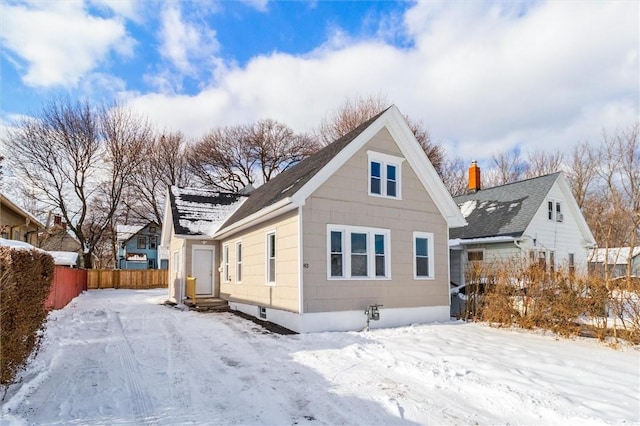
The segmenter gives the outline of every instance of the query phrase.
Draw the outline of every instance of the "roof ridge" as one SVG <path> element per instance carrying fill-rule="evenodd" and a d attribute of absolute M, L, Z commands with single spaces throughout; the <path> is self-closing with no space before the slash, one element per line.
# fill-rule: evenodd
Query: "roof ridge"
<path fill-rule="evenodd" d="M 533 180 L 541 179 L 544 178 L 563 173 L 562 171 L 559 171 L 535 177 L 532 177 L 516 181 L 503 184 L 494 186 L 487 188 L 482 188 L 477 192 L 485 191 L 497 188 L 499 188 L 511 185 L 523 183 Z M 463 195 L 468 195 L 466 194 L 460 194 Z"/>

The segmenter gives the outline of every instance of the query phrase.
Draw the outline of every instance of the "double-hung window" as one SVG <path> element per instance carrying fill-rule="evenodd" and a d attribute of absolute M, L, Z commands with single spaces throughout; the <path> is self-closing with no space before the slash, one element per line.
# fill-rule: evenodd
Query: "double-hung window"
<path fill-rule="evenodd" d="M 240 242 L 242 241 L 236 242 L 236 251 L 235 255 L 236 265 L 236 282 L 239 283 L 242 281 L 242 242 Z"/>
<path fill-rule="evenodd" d="M 433 247 L 434 241 L 434 237 L 433 233 L 421 232 L 413 232 L 414 248 L 414 279 L 434 279 L 434 251 Z"/>
<path fill-rule="evenodd" d="M 328 264 L 328 279 L 381 279 L 390 278 L 390 255 L 389 251 L 390 231 L 386 229 L 371 228 L 339 225 L 328 225 L 327 230 Z"/>
<path fill-rule="evenodd" d="M 404 160 L 403 158 L 375 152 L 368 150 L 369 172 L 369 195 L 400 199 L 401 197 L 401 165 Z"/>
<path fill-rule="evenodd" d="M 555 200 L 547 200 L 547 216 L 549 221 L 563 222 L 564 220 L 562 209 L 562 202 Z"/>
<path fill-rule="evenodd" d="M 267 285 L 275 285 L 276 281 L 276 236 L 275 231 L 271 232 L 268 232 L 266 236 L 266 244 L 267 252 L 266 267 Z"/>

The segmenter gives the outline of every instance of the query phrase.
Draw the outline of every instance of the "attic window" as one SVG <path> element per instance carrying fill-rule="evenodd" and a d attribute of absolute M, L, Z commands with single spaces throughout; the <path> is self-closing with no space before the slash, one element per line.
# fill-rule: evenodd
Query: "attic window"
<path fill-rule="evenodd" d="M 404 160 L 403 158 L 371 151 L 367 151 L 368 157 L 369 183 L 369 195 L 374 196 L 378 196 L 397 199 L 401 199 L 401 165 Z"/>
<path fill-rule="evenodd" d="M 554 200 L 548 200 L 547 207 L 547 214 L 548 220 L 558 222 L 563 222 L 564 218 L 563 217 L 561 202 Z"/>

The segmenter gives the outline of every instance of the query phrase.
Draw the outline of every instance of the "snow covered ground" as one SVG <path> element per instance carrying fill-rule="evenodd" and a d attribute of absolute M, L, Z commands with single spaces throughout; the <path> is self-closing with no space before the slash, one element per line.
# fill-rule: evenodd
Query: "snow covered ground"
<path fill-rule="evenodd" d="M 1 424 L 265 424 L 288 425 L 354 424 L 373 425 L 406 424 L 640 424 L 640 351 L 636 346 L 614 350 L 591 340 L 556 340 L 553 336 L 490 328 L 482 325 L 453 322 L 365 332 L 329 333 L 284 336 L 272 334 L 253 323 L 229 313 L 204 314 L 179 310 L 161 305 L 167 290 L 97 290 L 84 293 L 64 309 L 51 313 L 42 350 L 23 373 L 22 382 L 9 388 L 2 405 Z"/>

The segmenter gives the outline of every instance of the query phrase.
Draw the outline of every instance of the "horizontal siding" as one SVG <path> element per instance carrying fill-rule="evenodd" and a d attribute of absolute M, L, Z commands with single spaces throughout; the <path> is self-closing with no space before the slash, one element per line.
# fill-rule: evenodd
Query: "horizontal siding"
<path fill-rule="evenodd" d="M 296 210 L 231 236 L 222 241 L 220 247 L 229 244 L 229 261 L 231 273 L 231 282 L 221 282 L 221 296 L 230 300 L 272 308 L 295 312 L 299 312 L 299 271 L 298 216 Z M 267 285 L 266 268 L 266 236 L 267 232 L 276 230 L 276 286 Z M 238 241 L 242 242 L 243 251 L 242 262 L 242 281 L 238 283 L 235 275 L 236 257 L 235 248 Z M 222 268 L 222 257 L 220 256 L 220 265 Z M 222 272 L 218 279 L 222 280 Z"/>
<path fill-rule="evenodd" d="M 401 165 L 401 200 L 368 196 L 368 150 L 401 157 L 401 152 L 387 131 L 383 129 L 308 198 L 303 208 L 304 240 L 303 264 L 308 265 L 304 270 L 304 311 L 308 313 L 364 309 L 369 304 L 378 303 L 390 308 L 449 305 L 448 269 L 448 235 L 446 222 L 406 160 Z M 327 224 L 373 227 L 390 230 L 391 280 L 327 280 Z M 414 230 L 434 233 L 435 265 L 435 280 L 413 280 L 413 234 Z"/>

